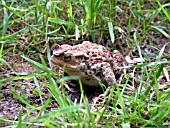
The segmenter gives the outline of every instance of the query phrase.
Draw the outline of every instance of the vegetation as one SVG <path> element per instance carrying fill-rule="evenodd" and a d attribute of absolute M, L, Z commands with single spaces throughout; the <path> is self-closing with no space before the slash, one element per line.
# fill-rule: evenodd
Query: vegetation
<path fill-rule="evenodd" d="M 170 60 L 170 3 L 166 0 L 135 1 L 131 0 L 77 0 L 58 1 L 52 0 L 34 0 L 30 1 L 26 0 L 1 0 L 0 7 L 0 87 L 0 127 L 6 126 L 11 127 L 46 127 L 50 128 L 59 127 L 135 127 L 166 127 L 170 126 Z M 80 92 L 79 101 L 71 97 L 72 93 L 65 90 L 64 86 L 58 86 L 64 84 L 65 80 L 74 79 L 71 77 L 64 77 L 58 80 L 58 75 L 55 71 L 51 70 L 52 66 L 50 60 L 51 52 L 51 48 L 54 43 L 64 44 L 65 43 L 73 45 L 81 42 L 84 40 L 89 40 L 109 47 L 111 50 L 116 49 L 121 50 L 122 54 L 127 55 L 132 58 L 129 60 L 136 63 L 126 67 L 129 71 L 123 77 L 123 81 L 114 86 L 108 88 L 90 102 L 80 80 L 79 82 Z"/>

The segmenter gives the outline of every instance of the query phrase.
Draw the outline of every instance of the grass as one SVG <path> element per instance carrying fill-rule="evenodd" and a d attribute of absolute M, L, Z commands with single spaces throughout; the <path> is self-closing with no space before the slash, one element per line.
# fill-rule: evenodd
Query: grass
<path fill-rule="evenodd" d="M 0 10 L 1 14 L 0 23 L 0 71 L 5 71 L 2 69 L 7 69 L 14 72 L 15 76 L 11 75 L 7 78 L 3 72 L 0 72 L 0 100 L 3 101 L 3 89 L 5 84 L 9 83 L 12 85 L 10 89 L 12 96 L 22 105 L 27 109 L 25 110 L 21 108 L 18 112 L 17 120 L 13 117 L 0 117 L 0 127 L 5 121 L 11 127 L 25 127 L 42 126 L 51 128 L 56 127 L 129 127 L 166 127 L 170 126 L 170 89 L 168 88 L 170 84 L 168 80 L 170 70 L 169 69 L 170 58 L 166 48 L 170 43 L 170 34 L 168 28 L 170 17 L 169 12 L 170 4 L 168 0 L 160 1 L 159 0 L 146 2 L 140 1 L 135 2 L 130 0 L 126 1 L 122 0 L 118 1 L 91 0 L 83 1 L 67 0 L 67 2 L 50 0 L 46 1 L 38 0 L 40 1 L 33 0 L 29 2 L 25 0 L 19 1 L 2 0 L 0 4 Z M 62 85 L 61 91 L 58 87 L 59 84 L 63 85 L 64 79 L 73 79 L 70 77 L 66 77 L 59 79 L 57 74 L 51 70 L 52 66 L 50 60 L 52 43 L 64 42 L 74 43 L 79 40 L 91 40 L 99 44 L 103 39 L 111 39 L 113 46 L 118 44 L 121 46 L 126 45 L 130 54 L 137 50 L 137 56 L 132 56 L 135 58 L 140 58 L 141 62 L 128 67 L 133 71 L 125 75 L 125 82 L 111 87 L 104 92 L 101 103 L 99 96 L 97 102 L 89 103 L 86 97 L 81 81 L 79 81 L 81 95 L 79 103 L 72 101 Z M 26 61 L 35 68 L 34 72 L 30 72 L 25 74 L 16 70 L 14 67 Z M 24 80 L 30 80 L 31 79 L 34 81 L 29 83 L 31 86 L 36 88 L 30 95 L 37 96 L 40 103 L 37 101 L 32 102 L 26 92 L 27 84 Z M 143 53 L 143 46 L 154 50 L 155 55 Z M 23 59 L 18 59 L 17 63 L 12 62 L 17 54 Z M 42 87 L 47 87 L 48 95 L 41 90 Z M 54 101 L 57 107 L 52 108 L 51 105 Z M 21 86 L 18 92 L 15 87 Z M 164 76 L 166 82 L 161 83 Z M 21 66 L 23 69 L 28 67 Z M 116 49 L 115 46 L 110 49 Z"/>

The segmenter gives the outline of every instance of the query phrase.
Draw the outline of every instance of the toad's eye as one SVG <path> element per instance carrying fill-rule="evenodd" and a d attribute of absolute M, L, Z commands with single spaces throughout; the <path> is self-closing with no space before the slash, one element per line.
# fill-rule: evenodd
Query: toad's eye
<path fill-rule="evenodd" d="M 72 57 L 71 54 L 66 54 L 63 56 L 63 60 L 68 61 L 70 61 Z"/>

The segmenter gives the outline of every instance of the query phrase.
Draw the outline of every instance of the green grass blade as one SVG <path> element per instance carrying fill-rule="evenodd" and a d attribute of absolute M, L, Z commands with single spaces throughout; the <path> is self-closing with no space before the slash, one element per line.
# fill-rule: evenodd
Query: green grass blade
<path fill-rule="evenodd" d="M 115 35 L 114 35 L 112 22 L 108 22 L 108 24 L 110 36 L 112 43 L 116 42 L 115 41 Z"/>
<path fill-rule="evenodd" d="M 157 30 L 162 33 L 165 37 L 170 38 L 170 35 L 164 31 L 160 28 L 156 26 L 150 26 L 153 28 Z"/>
<path fill-rule="evenodd" d="M 95 16 L 91 18 L 93 18 L 93 23 L 95 26 L 96 23 L 97 15 L 99 12 L 101 8 L 101 6 L 104 1 L 105 0 L 97 0 L 94 11 L 93 13 L 95 13 L 93 15 Z"/>
<path fill-rule="evenodd" d="M 15 32 L 15 33 L 2 37 L 0 37 L 0 41 L 1 41 L 12 38 L 15 36 L 20 34 L 24 32 L 27 28 L 24 28 L 20 30 Z"/>
<path fill-rule="evenodd" d="M 22 16 L 18 13 L 15 11 L 15 9 L 8 6 L 4 3 L 2 3 L 2 6 L 6 8 L 6 9 L 10 11 L 20 18 L 22 19 Z"/>
<path fill-rule="evenodd" d="M 4 8 L 4 15 L 2 16 L 4 16 L 3 20 L 3 24 L 2 35 L 0 36 L 4 37 L 6 35 L 6 31 L 8 27 L 8 13 L 6 8 L 4 6 L 3 10 Z M 5 5 L 6 5 L 5 1 L 3 0 L 2 0 L 2 4 Z"/>
<path fill-rule="evenodd" d="M 159 79 L 158 78 L 163 70 L 163 68 L 165 65 L 166 64 L 161 64 L 159 67 L 159 69 L 155 76 L 155 79 Z M 151 83 L 150 84 L 150 85 L 144 93 L 144 95 L 147 95 L 148 94 L 150 90 L 153 86 L 155 84 L 155 80 L 153 79 Z"/>
<path fill-rule="evenodd" d="M 142 56 L 142 54 L 139 43 L 137 39 L 137 32 L 135 32 L 134 35 L 134 40 L 136 44 L 137 50 L 138 48 L 139 55 L 141 59 L 142 64 L 143 63 L 143 59 L 144 60 Z"/>
<path fill-rule="evenodd" d="M 86 98 L 85 97 L 83 87 L 81 80 L 79 80 L 80 89 L 81 93 L 81 97 L 82 97 L 85 108 L 86 109 L 87 119 L 89 119 L 89 122 L 91 118 L 92 118 L 90 110 L 89 105 Z"/>
<path fill-rule="evenodd" d="M 22 55 L 21 57 L 22 57 L 36 67 L 38 67 L 44 70 L 45 72 L 50 73 L 51 71 L 49 68 L 37 62 L 26 57 Z"/>
<path fill-rule="evenodd" d="M 14 97 L 16 98 L 24 104 L 34 109 L 35 109 L 35 107 L 31 105 L 25 100 L 20 96 L 18 94 L 14 89 L 13 87 L 11 90 L 11 91 Z"/>
<path fill-rule="evenodd" d="M 38 121 L 46 121 L 46 120 L 51 118 L 57 116 L 68 113 L 69 112 L 74 111 L 80 109 L 81 105 L 78 104 L 78 105 L 71 106 L 60 108 L 53 110 L 52 111 L 45 114 L 38 119 Z"/>
<path fill-rule="evenodd" d="M 41 102 L 42 107 L 44 103 L 43 102 L 41 92 L 39 83 L 37 78 L 34 76 L 34 82 L 37 87 L 39 96 L 41 101 Z"/>
<path fill-rule="evenodd" d="M 14 71 L 14 70 L 8 63 L 8 62 L 3 59 L 0 59 L 0 64 L 1 62 L 6 65 L 10 68 L 10 70 Z"/>
<path fill-rule="evenodd" d="M 170 22 L 170 17 L 169 12 L 165 10 L 163 6 L 161 4 L 159 0 L 156 0 L 156 1 L 161 8 L 164 13 Z"/>
<path fill-rule="evenodd" d="M 18 128 L 22 128 L 22 110 L 19 110 L 19 114 L 18 115 L 19 119 L 17 125 Z"/>
<path fill-rule="evenodd" d="M 68 12 L 71 19 L 72 21 L 73 19 L 73 15 L 72 4 L 72 0 L 69 0 L 69 5 Z"/>
<path fill-rule="evenodd" d="M 117 85 L 117 93 L 119 104 L 120 105 L 123 112 L 124 112 L 125 109 L 123 101 L 122 94 L 120 91 L 120 89 Z"/>
<path fill-rule="evenodd" d="M 48 21 L 58 24 L 63 25 L 67 25 L 74 26 L 74 23 L 70 21 L 66 21 L 58 18 L 50 18 L 49 16 Z"/>

